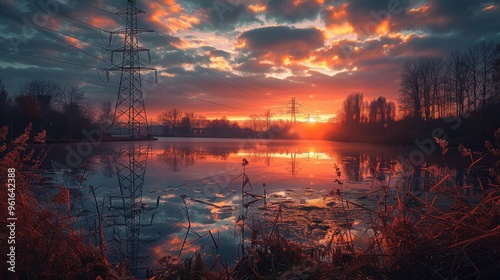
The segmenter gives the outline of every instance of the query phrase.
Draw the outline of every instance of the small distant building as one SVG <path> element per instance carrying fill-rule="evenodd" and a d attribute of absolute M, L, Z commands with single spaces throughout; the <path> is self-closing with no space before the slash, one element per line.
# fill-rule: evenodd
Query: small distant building
<path fill-rule="evenodd" d="M 41 108 L 49 108 L 51 100 L 52 95 L 37 95 L 37 101 L 39 104 Z"/>
<path fill-rule="evenodd" d="M 150 127 L 152 136 L 164 136 L 166 134 L 165 131 L 165 126 L 159 125 L 151 125 Z"/>

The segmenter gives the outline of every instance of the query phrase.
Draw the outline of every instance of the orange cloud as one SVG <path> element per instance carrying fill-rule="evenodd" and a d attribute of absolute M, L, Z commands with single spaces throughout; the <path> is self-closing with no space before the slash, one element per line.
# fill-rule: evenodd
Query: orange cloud
<path fill-rule="evenodd" d="M 194 24 L 199 24 L 200 20 L 196 16 L 185 14 L 183 12 L 182 6 L 176 3 L 172 0 L 165 0 L 166 6 L 162 5 L 158 3 L 148 3 L 148 10 L 154 11 L 149 18 L 152 21 L 160 25 L 171 33 L 175 33 L 179 31 L 186 30 L 190 29 Z"/>
<path fill-rule="evenodd" d="M 45 26 L 51 29 L 56 30 L 60 30 L 61 28 L 61 26 L 58 20 L 54 17 L 45 17 L 43 18 L 48 20 L 46 24 L 43 26 Z"/>
<path fill-rule="evenodd" d="M 325 25 L 327 30 L 326 34 L 329 39 L 334 36 L 343 35 L 354 33 L 354 28 L 347 20 L 347 12 L 348 4 L 346 3 L 342 5 L 337 7 L 333 6 L 329 6 L 326 10 L 325 15 Z"/>
<path fill-rule="evenodd" d="M 486 7 L 482 10 L 486 11 L 488 10 L 492 10 L 496 9 L 496 6 L 495 5 L 490 5 Z"/>
<path fill-rule="evenodd" d="M 79 40 L 75 38 L 71 37 L 65 36 L 65 40 L 72 45 L 77 47 L 81 49 L 89 45 L 86 43 L 82 42 Z"/>
<path fill-rule="evenodd" d="M 117 25 L 115 21 L 112 18 L 94 15 L 91 15 L 88 19 L 88 23 L 93 26 L 98 27 L 116 27 Z"/>
<path fill-rule="evenodd" d="M 336 25 L 334 24 L 330 25 L 327 29 L 325 33 L 327 37 L 327 38 L 331 38 L 335 36 L 351 34 L 354 33 L 354 27 L 349 23 L 348 22 L 344 22 L 344 23 Z"/>
<path fill-rule="evenodd" d="M 266 5 L 258 4 L 253 4 L 255 5 L 250 5 L 249 4 L 248 9 L 254 13 L 257 13 L 266 11 L 267 8 Z"/>
<path fill-rule="evenodd" d="M 389 33 L 390 29 L 390 25 L 389 20 L 390 19 L 386 18 L 378 25 L 376 29 L 376 33 L 380 36 L 382 36 L 388 33 Z"/>
<path fill-rule="evenodd" d="M 188 41 L 187 41 L 182 38 L 177 38 L 177 41 L 170 41 L 170 44 L 176 48 L 181 49 L 185 49 L 193 47 L 193 44 Z"/>
<path fill-rule="evenodd" d="M 245 48 L 247 44 L 246 39 L 240 38 L 238 38 L 233 45 L 234 48 L 237 49 L 241 49 Z"/>
<path fill-rule="evenodd" d="M 181 13 L 182 11 L 182 5 L 181 7 L 180 3 L 176 3 L 176 0 L 164 0 L 163 2 L 166 6 L 163 7 L 167 9 L 172 13 Z"/>
<path fill-rule="evenodd" d="M 210 68 L 213 68 L 218 69 L 224 71 L 231 71 L 232 69 L 231 65 L 222 57 L 210 57 L 211 65 L 210 63 Z"/>
<path fill-rule="evenodd" d="M 299 6 L 304 3 L 309 2 L 311 1 L 309 0 L 294 0 L 292 3 L 292 5 L 297 7 L 298 6 Z M 319 4 L 323 4 L 324 2 L 324 0 L 318 0 L 314 1 L 317 2 Z"/>
<path fill-rule="evenodd" d="M 422 6 L 417 8 L 413 8 L 408 11 L 411 13 L 426 13 L 429 9 L 429 5 L 424 5 Z"/>
<path fill-rule="evenodd" d="M 329 24 L 335 24 L 335 21 L 341 21 L 346 20 L 348 3 L 346 3 L 338 7 L 333 6 L 329 6 L 326 10 L 327 15 L 327 19 L 330 21 L 326 23 Z"/>

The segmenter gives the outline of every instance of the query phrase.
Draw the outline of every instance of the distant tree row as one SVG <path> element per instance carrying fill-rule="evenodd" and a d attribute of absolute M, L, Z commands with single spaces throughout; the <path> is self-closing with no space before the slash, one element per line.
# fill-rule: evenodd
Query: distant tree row
<path fill-rule="evenodd" d="M 164 129 L 164 135 L 171 136 L 200 136 L 223 137 L 246 137 L 251 134 L 250 130 L 245 128 L 240 127 L 238 123 L 229 121 L 226 117 L 219 118 L 212 120 L 207 120 L 206 116 L 199 115 L 189 111 L 184 112 L 177 108 L 173 108 L 159 114 L 158 120 Z"/>
<path fill-rule="evenodd" d="M 48 138 L 63 138 L 68 139 L 81 137 L 81 131 L 86 127 L 93 122 L 94 109 L 83 91 L 73 84 L 62 84 L 52 81 L 41 79 L 34 79 L 20 86 L 18 95 L 14 97 L 10 97 L 2 84 L 0 95 L 0 125 L 12 125 L 16 134 L 20 133 L 29 123 L 32 123 L 34 131 L 46 130 Z"/>
<path fill-rule="evenodd" d="M 252 130 L 252 132 L 257 133 L 269 130 L 273 124 L 272 119 L 271 121 L 272 116 L 271 112 L 268 110 L 264 112 L 266 113 L 260 114 L 251 114 L 248 118 L 245 123 L 245 126 Z"/>
<path fill-rule="evenodd" d="M 466 112 L 472 112 L 483 108 L 490 103 L 500 103 L 500 94 L 498 82 L 500 70 L 498 60 L 500 52 L 500 44 L 483 41 L 464 50 L 456 50 L 445 56 L 423 56 L 409 60 L 404 64 L 400 76 L 400 108 L 404 116 L 427 120 L 461 115 Z"/>
<path fill-rule="evenodd" d="M 385 97 L 381 96 L 369 102 L 365 101 L 362 93 L 355 92 L 350 94 L 344 99 L 339 116 L 340 122 L 346 125 L 354 125 L 364 123 L 382 123 L 394 121 L 396 117 L 396 107 L 395 103 L 391 101 L 387 101 Z"/>

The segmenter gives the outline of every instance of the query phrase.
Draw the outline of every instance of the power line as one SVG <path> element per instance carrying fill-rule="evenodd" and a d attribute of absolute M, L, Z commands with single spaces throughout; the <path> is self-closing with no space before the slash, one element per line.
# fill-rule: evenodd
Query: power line
<path fill-rule="evenodd" d="M 103 12 L 111 14 L 116 15 L 116 14 L 112 12 L 105 9 L 100 8 L 90 4 L 83 1 L 77 0 L 77 2 L 83 5 L 94 8 L 95 9 L 99 10 Z"/>
<path fill-rule="evenodd" d="M 185 81 L 207 92 L 209 92 L 217 95 L 227 99 L 233 102 L 242 104 L 243 105 L 251 107 L 258 109 L 259 108 L 237 101 L 233 100 L 227 97 L 223 96 L 218 93 L 211 90 L 205 88 L 197 84 L 192 83 L 181 77 L 175 76 L 175 77 Z M 73 17 L 68 16 L 63 14 L 60 14 L 70 19 L 77 21 L 86 25 L 87 26 L 97 29 L 101 30 L 103 30 L 98 27 L 89 24 L 82 21 L 78 20 Z M 194 73 L 195 76 L 203 80 L 208 82 L 213 85 L 218 86 L 204 79 L 198 75 Z M 206 101 L 206 100 L 201 99 L 199 100 L 213 104 L 222 105 L 215 102 Z M 226 107 L 235 108 L 237 107 L 227 106 Z M 87 5 L 90 6 L 92 5 Z M 93 7 L 96 8 L 98 7 Z"/>
<path fill-rule="evenodd" d="M 88 56 L 92 57 L 109 65 L 109 62 L 91 53 L 47 32 L 46 30 L 65 36 L 77 39 L 77 37 L 71 36 L 62 32 L 51 29 L 45 26 L 37 26 L 39 31 L 40 32 L 48 37 L 53 39 Z M 225 76 L 204 67 L 200 65 L 190 57 L 171 44 L 169 40 L 158 34 L 160 38 L 165 40 L 178 52 L 211 75 L 222 81 L 225 81 L 218 76 L 223 77 L 228 85 L 248 94 L 250 98 L 259 99 L 253 94 L 245 91 L 228 82 L 233 82 L 238 84 L 245 85 L 241 82 L 229 79 Z M 203 102 L 220 106 L 242 110 L 249 109 L 223 104 L 217 102 L 206 100 L 202 98 L 192 96 L 159 86 L 169 92 L 189 98 L 191 100 L 198 100 Z M 232 102 L 241 104 L 247 107 L 251 107 L 257 109 L 261 109 L 250 104 L 234 100 L 228 97 L 187 80 L 177 75 L 175 77 L 185 81 L 190 84 L 202 89 L 203 90 L 215 94 Z M 76 63 L 68 62 L 60 60 L 33 55 L 24 54 L 21 54 L 51 61 L 93 69 L 100 69 L 98 68 Z M 57 13 L 62 16 L 80 23 L 91 28 L 102 30 L 102 29 L 62 13 Z M 7 16 L 20 23 L 19 16 L 12 12 L 7 11 Z M 192 74 L 198 78 L 215 86 L 221 87 L 207 80 L 195 73 Z M 120 67 L 117 65 L 112 63 L 116 67 Z M 4 12 L 0 11 L 1 13 L 5 14 Z M 108 13 L 115 14 L 110 12 Z"/>
<path fill-rule="evenodd" d="M 55 32 L 58 32 L 54 30 L 44 26 L 38 26 L 34 24 L 34 23 L 30 21 L 31 24 L 36 27 L 37 30 L 44 35 L 57 41 L 86 55 L 97 59 L 105 62 L 103 59 L 70 43 L 61 39 L 61 38 L 55 36 L 49 32 L 47 30 Z M 20 16 L 16 14 L 11 11 L 6 10 L 2 10 L 0 13 L 5 15 L 10 18 L 19 23 L 24 24 L 22 21 Z"/>
<path fill-rule="evenodd" d="M 90 53 L 82 49 L 51 34 L 47 31 L 41 29 L 44 29 L 57 33 L 58 32 L 47 27 L 42 26 L 38 26 L 37 30 L 44 35 L 57 41 L 86 55 L 99 60 L 109 65 L 110 63 L 101 58 Z M 217 102 L 206 100 L 202 98 L 191 96 L 162 86 L 158 86 L 161 88 L 171 93 L 182 96 L 186 97 L 190 100 L 196 100 L 202 102 L 219 106 L 233 109 L 244 110 L 244 108 L 223 104 Z M 104 70 L 97 67 L 93 67 L 86 65 L 70 62 L 55 59 L 41 56 L 27 54 L 18 52 L 18 54 L 27 56 L 61 63 L 71 65 L 79 66 L 91 69 Z M 10 18 L 19 23 L 24 23 L 19 19 L 23 18 L 9 10 L 1 10 L 0 13 L 5 15 Z M 11 51 L 2 49 L 2 51 L 12 53 Z M 120 67 L 121 66 L 114 64 L 110 64 L 116 67 Z M 97 27 L 87 24 L 89 26 L 98 29 Z M 66 16 L 67 18 L 74 19 L 73 17 Z M 33 22 L 30 22 L 35 26 Z M 248 105 L 241 103 L 246 106 Z"/>
<path fill-rule="evenodd" d="M 232 101 L 230 102 L 238 103 L 245 106 L 250 107 L 257 109 L 262 109 L 251 105 L 247 104 L 240 101 L 235 100 L 221 94 L 217 92 L 206 88 L 200 85 L 194 83 L 185 79 L 186 78 L 181 77 L 178 75 L 174 75 L 174 78 L 176 78 L 184 81 L 201 89 L 206 92 L 212 93 L 218 96 L 226 99 Z M 197 74 L 195 73 L 191 73 L 195 76 L 211 84 L 214 84 L 204 79 Z M 174 64 L 181 66 L 179 64 L 175 63 Z M 163 70 L 165 72 L 169 72 L 164 70 Z M 148 43 L 150 46 L 152 45 Z"/>
<path fill-rule="evenodd" d="M 29 54 L 18 52 L 13 52 L 9 50 L 4 49 L 0 49 L 0 51 L 1 51 L 15 55 L 22 55 L 35 58 L 42 59 L 50 61 L 62 63 L 71 65 L 78 66 L 91 69 L 98 69 L 98 68 L 91 66 L 81 64 L 70 62 L 59 60 L 51 58 L 45 57 Z"/>
<path fill-rule="evenodd" d="M 241 83 L 230 79 L 225 76 L 222 75 L 207 68 L 200 65 L 193 59 L 184 53 L 179 49 L 172 44 L 170 40 L 167 39 L 160 35 L 160 34 L 156 33 L 158 36 L 164 40 L 173 48 L 183 56 L 193 63 L 201 68 L 211 75 L 222 81 L 226 80 L 229 81 L 238 82 L 236 83 L 243 84 Z M 258 97 L 254 96 L 255 95 L 244 90 L 238 88 L 231 84 L 227 82 L 225 83 L 232 87 L 233 87 L 242 92 L 247 94 L 248 95 L 252 98 L 256 99 L 260 99 Z"/>

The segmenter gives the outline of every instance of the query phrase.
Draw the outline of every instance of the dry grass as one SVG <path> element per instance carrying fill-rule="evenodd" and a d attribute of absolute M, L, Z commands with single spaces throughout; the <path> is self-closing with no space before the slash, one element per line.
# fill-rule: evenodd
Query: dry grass
<path fill-rule="evenodd" d="M 263 234 L 262 228 L 253 230 L 262 234 L 259 238 L 252 234 L 252 242 L 247 254 L 230 270 L 226 266 L 218 270 L 213 268 L 203 270 L 200 257 L 196 254 L 197 270 L 186 264 L 181 265 L 184 274 L 181 278 L 161 277 L 156 279 L 219 279 L 496 279 L 500 270 L 500 193 L 499 185 L 500 151 L 498 144 L 500 137 L 500 129 L 495 133 L 497 147 L 488 142 L 485 146 L 487 151 L 481 154 L 464 153 L 471 161 L 466 174 L 468 181 L 472 181 L 477 174 L 475 166 L 487 157 L 494 163 L 489 170 L 489 181 L 486 186 L 478 180 L 480 195 L 475 197 L 464 195 L 462 187 L 455 185 L 452 174 L 441 174 L 433 177 L 437 182 L 419 195 L 408 191 L 396 193 L 395 204 L 389 207 L 384 203 L 378 210 L 364 209 L 371 219 L 370 237 L 364 250 L 352 250 L 352 240 L 345 238 L 349 225 L 342 231 L 342 225 L 326 247 L 312 247 L 287 240 L 279 234 L 279 223 L 277 218 L 269 228 L 270 232 Z M 348 218 L 350 205 L 358 208 L 363 206 L 342 197 L 342 193 L 331 193 L 340 197 L 347 207 L 338 221 L 341 226 Z M 448 149 L 447 142 L 437 141 L 443 150 L 443 156 Z M 402 189 L 409 190 L 412 183 L 410 179 Z M 430 167 L 426 172 L 435 172 Z M 276 215 L 280 216 L 281 206 Z M 408 174 L 408 178 L 413 178 L 412 174 Z M 422 195 L 433 193 L 427 197 Z M 201 272 L 211 273 L 206 275 Z"/>
<path fill-rule="evenodd" d="M 119 279 L 119 277 L 114 277 L 105 260 L 95 248 L 84 243 L 84 237 L 73 229 L 73 219 L 68 211 L 64 210 L 64 188 L 52 199 L 41 202 L 35 195 L 35 189 L 40 178 L 37 174 L 45 153 L 41 151 L 36 151 L 30 142 L 43 143 L 45 136 L 43 132 L 31 139 L 30 138 L 31 126 L 28 126 L 24 133 L 9 144 L 3 144 L 0 148 L 0 181 L 6 182 L 8 168 L 16 168 L 15 210 L 16 224 L 15 246 L 16 252 L 15 273 L 10 272 L 5 268 L 0 273 L 0 279 L 95 279 L 100 275 L 105 278 L 112 279 Z M 7 222 L 7 192 L 3 190 L 0 194 L 0 227 L 6 228 Z M 0 252 L 8 252 L 7 234 L 2 230 L 0 245 Z M 4 126 L 0 131 L 0 140 L 4 140 L 9 130 Z"/>
<path fill-rule="evenodd" d="M 495 279 L 500 268 L 500 166 L 500 128 L 495 134 L 497 144 L 486 143 L 486 151 L 482 154 L 475 154 L 463 147 L 461 152 L 472 161 L 466 173 L 470 182 L 477 174 L 475 166 L 487 157 L 493 162 L 489 170 L 489 183 L 485 185 L 479 182 L 481 191 L 478 197 L 465 196 L 461 186 L 448 187 L 452 181 L 450 174 L 441 174 L 436 183 L 428 189 L 435 195 L 425 199 L 420 195 L 409 192 L 396 193 L 395 204 L 388 208 L 385 202 L 383 209 L 364 209 L 370 218 L 370 235 L 367 246 L 362 250 L 356 249 L 348 232 L 352 228 L 348 223 L 353 207 L 363 207 L 343 197 L 341 191 L 335 193 L 343 203 L 338 229 L 327 246 L 320 247 L 286 240 L 280 232 L 281 206 L 267 232 L 262 228 L 252 225 L 252 239 L 246 253 L 234 267 L 230 267 L 216 256 L 212 266 L 208 267 L 200 254 L 178 261 L 168 256 L 160 260 L 162 269 L 151 272 L 150 279 Z M 18 279 L 134 279 L 122 265 L 111 269 L 99 249 L 85 244 L 84 237 L 74 231 L 72 217 L 61 208 L 62 200 L 56 198 L 42 204 L 36 199 L 31 186 L 36 185 L 36 172 L 42 159 L 28 145 L 30 128 L 9 146 L 0 146 L 0 177 L 4 182 L 8 168 L 16 167 L 16 214 L 19 222 L 16 231 L 16 275 Z M 7 217 L 6 192 L 0 192 L 0 216 Z M 0 248 L 3 253 L 7 251 L 6 234 L 1 234 Z M 0 278 L 9 280 L 12 274 L 3 268 Z M 7 134 L 4 127 L 0 132 L 0 140 Z M 447 143 L 439 142 L 444 151 L 448 149 Z M 44 135 L 38 135 L 35 140 L 43 142 Z M 0 226 L 5 228 L 6 220 L 2 218 Z"/>

